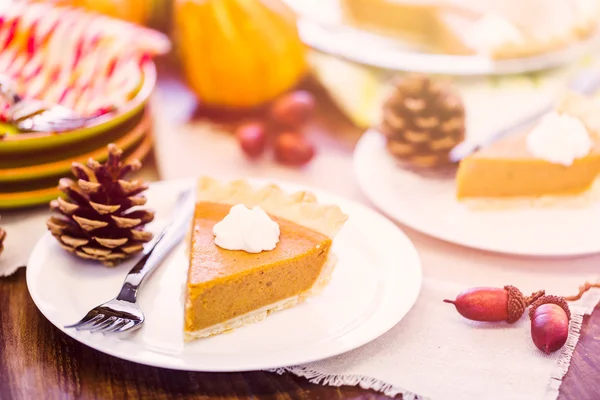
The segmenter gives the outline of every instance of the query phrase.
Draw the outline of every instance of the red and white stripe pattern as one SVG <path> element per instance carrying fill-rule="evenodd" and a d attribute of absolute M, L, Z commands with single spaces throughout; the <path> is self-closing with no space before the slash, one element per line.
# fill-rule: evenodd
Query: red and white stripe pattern
<path fill-rule="evenodd" d="M 13 1 L 10 6 L 0 9 L 0 75 L 5 75 L 15 83 L 18 93 L 25 98 L 35 98 L 66 106 L 83 115 L 95 115 L 121 106 L 131 99 L 141 82 L 141 63 L 151 57 L 168 52 L 171 46 L 168 38 L 161 33 L 116 19 L 70 7 L 57 7 L 43 3 L 28 3 L 24 1 Z M 0 119 L 3 114 L 5 105 L 0 103 Z"/>

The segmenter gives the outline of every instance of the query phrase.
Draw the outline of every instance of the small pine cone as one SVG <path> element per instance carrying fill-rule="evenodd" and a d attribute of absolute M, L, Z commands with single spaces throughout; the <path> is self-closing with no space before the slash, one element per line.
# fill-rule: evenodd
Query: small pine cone
<path fill-rule="evenodd" d="M 438 167 L 450 164 L 448 156 L 451 149 L 464 140 L 465 132 L 465 112 L 461 98 L 449 85 L 441 83 L 423 75 L 414 74 L 395 80 L 391 95 L 384 104 L 380 132 L 387 137 L 387 148 L 395 157 L 413 167 L 422 168 Z"/>
<path fill-rule="evenodd" d="M 46 226 L 64 249 L 82 258 L 97 260 L 108 266 L 113 266 L 142 251 L 144 244 L 152 239 L 152 233 L 143 230 L 145 225 L 153 220 L 155 213 L 141 208 L 146 203 L 146 199 L 142 194 L 149 186 L 141 181 L 130 181 L 123 179 L 128 173 L 136 171 L 142 166 L 138 159 L 127 163 L 122 162 L 122 151 L 113 144 L 108 145 L 108 158 L 104 165 L 90 158 L 86 166 L 76 162 L 72 166 L 72 171 L 78 181 L 67 178 L 60 179 L 58 188 L 66 195 L 50 202 L 51 209 L 61 215 L 50 217 Z"/>
<path fill-rule="evenodd" d="M 0 255 L 2 254 L 4 247 L 4 241 L 6 237 L 6 232 L 4 229 L 0 227 Z"/>

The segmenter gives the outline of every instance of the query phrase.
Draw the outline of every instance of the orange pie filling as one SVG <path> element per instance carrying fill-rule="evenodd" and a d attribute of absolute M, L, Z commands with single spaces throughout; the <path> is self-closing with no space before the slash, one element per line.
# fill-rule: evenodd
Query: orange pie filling
<path fill-rule="evenodd" d="M 589 189 L 595 180 L 600 170 L 600 144 L 597 144 L 587 156 L 574 161 L 572 165 L 568 166 L 550 163 L 534 157 L 527 151 L 524 143 L 526 134 L 511 136 L 464 159 L 460 164 L 457 174 L 457 197 L 460 199 L 476 197 L 535 197 L 549 195 L 572 195 L 584 192 Z"/>
<path fill-rule="evenodd" d="M 233 251 L 220 248 L 215 244 L 212 231 L 214 224 L 224 218 L 231 206 L 217 203 L 197 203 L 195 212 L 187 290 L 188 290 L 185 320 L 185 330 L 190 332 L 203 329 L 298 295 L 311 289 L 317 280 L 325 264 L 332 243 L 330 239 L 319 233 L 286 220 L 271 216 L 279 225 L 281 232 L 280 241 L 274 250 L 254 254 L 238 250 Z"/>

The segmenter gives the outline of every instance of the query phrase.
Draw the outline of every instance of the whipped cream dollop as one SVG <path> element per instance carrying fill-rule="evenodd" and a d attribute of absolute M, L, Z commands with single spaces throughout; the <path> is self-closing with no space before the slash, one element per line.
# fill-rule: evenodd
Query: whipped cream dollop
<path fill-rule="evenodd" d="M 269 217 L 267 213 L 258 206 L 251 209 L 247 208 L 244 204 L 239 204 L 232 207 L 227 216 L 213 227 L 213 233 L 215 236 L 215 244 L 220 247 L 229 250 L 241 250 L 251 253 L 259 253 L 263 251 L 273 250 L 279 241 L 280 231 L 279 225 Z"/>
<path fill-rule="evenodd" d="M 587 129 L 581 120 L 570 115 L 553 112 L 543 117 L 527 136 L 526 143 L 528 151 L 534 156 L 552 163 L 570 166 L 574 160 L 586 156 L 592 148 L 593 144 Z"/>
<path fill-rule="evenodd" d="M 469 34 L 467 40 L 471 46 L 480 52 L 486 54 L 507 46 L 523 44 L 524 39 L 522 33 L 518 28 L 505 18 L 495 13 L 488 13 L 476 21 Z"/>

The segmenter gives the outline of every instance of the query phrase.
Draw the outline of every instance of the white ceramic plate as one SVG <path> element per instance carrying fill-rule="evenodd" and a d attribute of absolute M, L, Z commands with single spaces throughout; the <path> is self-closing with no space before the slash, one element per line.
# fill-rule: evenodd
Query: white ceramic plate
<path fill-rule="evenodd" d="M 182 293 L 188 263 L 183 244 L 154 272 L 141 290 L 139 302 L 147 318 L 144 327 L 126 338 L 64 329 L 64 325 L 77 321 L 90 309 L 116 295 L 133 261 L 112 270 L 76 259 L 62 250 L 50 235 L 45 235 L 33 251 L 27 267 L 27 284 L 35 304 L 51 323 L 71 337 L 99 351 L 124 359 L 153 366 L 184 370 L 214 372 L 256 370 L 301 364 L 341 354 L 374 340 L 399 322 L 416 301 L 421 285 L 421 269 L 418 254 L 410 241 L 394 224 L 377 213 L 359 204 L 313 189 L 321 202 L 338 204 L 350 218 L 335 241 L 334 250 L 340 259 L 330 284 L 323 293 L 294 308 L 275 313 L 262 322 L 246 326 L 233 332 L 184 344 L 182 336 L 183 311 Z M 159 219 L 152 225 L 152 230 L 158 230 L 168 219 L 179 190 L 190 186 L 193 181 L 154 183 L 148 192 L 149 206 L 156 210 Z M 302 187 L 281 183 L 285 190 L 307 190 Z"/>
<path fill-rule="evenodd" d="M 465 56 L 427 53 L 409 44 L 364 31 L 344 24 L 341 15 L 339 0 L 285 0 L 301 17 L 299 21 L 299 30 L 302 40 L 314 49 L 359 63 L 385 69 L 426 73 L 469 76 L 474 75 L 500 75 L 533 72 L 553 68 L 571 63 L 589 53 L 600 41 L 600 34 L 595 35 L 586 40 L 573 43 L 561 50 L 530 57 L 505 60 L 495 60 L 482 55 Z"/>
<path fill-rule="evenodd" d="M 455 200 L 455 182 L 453 178 L 438 178 L 426 177 L 399 167 L 387 150 L 384 137 L 376 131 L 368 131 L 363 135 L 356 148 L 354 156 L 355 174 L 363 191 L 377 207 L 396 220 L 428 235 L 450 242 L 483 250 L 531 256 L 575 256 L 600 252 L 600 204 L 583 207 L 544 208 L 524 207 L 497 210 L 472 210 Z"/>

